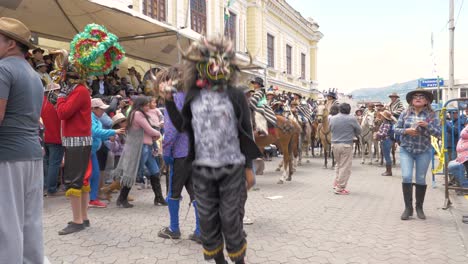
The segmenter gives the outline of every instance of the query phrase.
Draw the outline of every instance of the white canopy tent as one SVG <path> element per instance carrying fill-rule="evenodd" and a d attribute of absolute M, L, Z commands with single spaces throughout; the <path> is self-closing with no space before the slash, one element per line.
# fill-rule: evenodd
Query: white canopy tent
<path fill-rule="evenodd" d="M 119 37 L 119 41 L 124 48 L 128 57 L 165 66 L 171 65 L 179 61 L 179 53 L 177 47 L 178 42 L 184 47 L 188 46 L 189 41 L 194 38 L 172 26 L 145 16 L 115 1 L 107 0 L 0 0 L 0 16 L 16 18 L 26 24 L 32 32 L 41 37 L 62 41 L 71 41 L 75 34 L 82 30 L 87 24 L 94 23 L 102 25 Z"/>

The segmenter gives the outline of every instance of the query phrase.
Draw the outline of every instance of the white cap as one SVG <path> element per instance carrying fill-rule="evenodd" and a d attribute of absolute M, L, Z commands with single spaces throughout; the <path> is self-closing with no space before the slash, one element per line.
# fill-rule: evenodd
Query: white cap
<path fill-rule="evenodd" d="M 93 98 L 91 101 L 91 108 L 95 108 L 97 107 L 101 109 L 105 110 L 110 107 L 108 106 L 110 105 L 105 104 L 102 100 L 103 99 L 97 98 Z"/>

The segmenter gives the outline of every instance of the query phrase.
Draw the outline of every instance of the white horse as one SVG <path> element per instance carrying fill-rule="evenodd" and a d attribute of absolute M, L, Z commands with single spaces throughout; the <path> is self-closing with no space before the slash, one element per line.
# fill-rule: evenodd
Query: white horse
<path fill-rule="evenodd" d="M 361 149 L 362 159 L 361 164 L 364 164 L 366 159 L 366 152 L 368 153 L 369 157 L 369 164 L 372 164 L 372 155 L 373 137 L 374 119 L 374 115 L 369 113 L 368 113 L 362 118 L 360 139 Z"/>

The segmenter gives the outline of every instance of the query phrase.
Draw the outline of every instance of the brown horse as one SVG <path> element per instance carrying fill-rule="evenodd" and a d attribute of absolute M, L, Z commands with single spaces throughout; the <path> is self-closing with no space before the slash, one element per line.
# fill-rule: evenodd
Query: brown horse
<path fill-rule="evenodd" d="M 261 136 L 255 135 L 255 141 L 257 146 L 261 149 L 271 144 L 276 144 L 283 155 L 283 159 L 282 163 L 284 168 L 284 172 L 280 179 L 279 178 L 278 184 L 282 184 L 285 181 L 291 181 L 291 177 L 293 173 L 293 157 L 298 157 L 298 143 L 299 139 L 300 127 L 295 121 L 286 119 L 285 117 L 276 114 L 277 122 L 277 128 L 275 128 L 275 135 L 270 134 L 266 136 Z"/>
<path fill-rule="evenodd" d="M 328 154 L 331 153 L 331 132 L 329 126 L 329 112 L 325 105 L 319 105 L 317 109 L 317 118 L 319 122 L 319 125 L 317 130 L 318 132 L 318 138 L 321 142 L 324 154 L 324 168 L 328 168 Z M 332 155 L 332 167 L 334 163 L 333 157 Z"/>

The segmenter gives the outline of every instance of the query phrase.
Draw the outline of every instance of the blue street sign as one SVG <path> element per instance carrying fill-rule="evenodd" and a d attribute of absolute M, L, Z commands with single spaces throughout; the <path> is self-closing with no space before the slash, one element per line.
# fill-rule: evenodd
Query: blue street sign
<path fill-rule="evenodd" d="M 443 78 L 438 78 L 440 79 L 434 78 L 430 79 L 419 79 L 418 82 L 418 87 L 422 88 L 433 87 L 438 87 L 437 80 L 439 80 L 439 86 L 443 86 L 444 85 L 444 81 Z"/>

